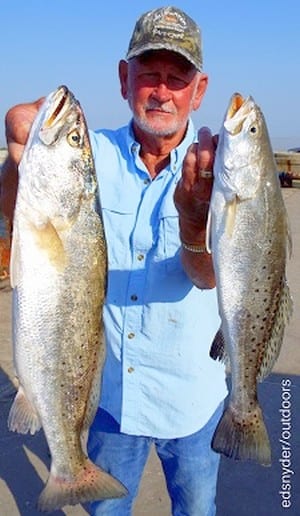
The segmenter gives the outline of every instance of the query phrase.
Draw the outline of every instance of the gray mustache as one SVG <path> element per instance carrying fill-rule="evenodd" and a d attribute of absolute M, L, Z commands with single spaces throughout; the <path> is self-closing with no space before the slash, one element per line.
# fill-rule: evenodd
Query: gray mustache
<path fill-rule="evenodd" d="M 147 110 L 151 110 L 154 109 L 161 112 L 165 113 L 176 114 L 176 111 L 172 108 L 164 105 L 160 105 L 156 103 L 150 103 L 145 106 L 146 111 Z"/>

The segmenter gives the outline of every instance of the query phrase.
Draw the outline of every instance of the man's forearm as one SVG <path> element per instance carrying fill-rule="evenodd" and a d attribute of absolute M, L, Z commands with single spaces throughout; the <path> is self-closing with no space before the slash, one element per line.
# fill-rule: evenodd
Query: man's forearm
<path fill-rule="evenodd" d="M 208 253 L 206 249 L 206 228 L 200 227 L 184 220 L 181 216 L 179 220 L 180 232 L 180 238 L 183 244 L 181 251 L 181 260 L 185 271 L 191 280 L 198 288 L 205 289 L 210 289 L 215 287 L 215 278 L 211 254 Z"/>

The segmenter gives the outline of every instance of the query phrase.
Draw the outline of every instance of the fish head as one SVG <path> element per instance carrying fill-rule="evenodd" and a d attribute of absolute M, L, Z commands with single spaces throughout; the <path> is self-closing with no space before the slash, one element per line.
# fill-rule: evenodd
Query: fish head
<path fill-rule="evenodd" d="M 231 99 L 220 132 L 214 170 L 215 179 L 221 183 L 227 200 L 230 201 L 235 197 L 242 201 L 243 200 L 255 197 L 256 194 L 262 181 L 265 181 L 265 176 L 270 167 L 268 163 L 274 164 L 274 158 L 266 125 L 263 114 L 251 96 L 244 98 L 239 93 L 235 93 Z M 271 172 L 274 174 L 274 165 Z"/>
<path fill-rule="evenodd" d="M 33 123 L 20 165 L 20 177 L 27 185 L 27 194 L 31 196 L 31 201 L 43 202 L 43 209 L 47 214 L 48 218 L 52 219 L 56 217 L 70 218 L 78 211 L 81 200 L 90 196 L 94 196 L 96 189 L 96 177 L 86 121 L 81 106 L 70 90 L 65 86 L 61 86 L 48 95 L 40 109 Z"/>

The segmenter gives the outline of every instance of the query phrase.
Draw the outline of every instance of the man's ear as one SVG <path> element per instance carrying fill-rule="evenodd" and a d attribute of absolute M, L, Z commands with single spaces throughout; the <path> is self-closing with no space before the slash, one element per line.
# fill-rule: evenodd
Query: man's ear
<path fill-rule="evenodd" d="M 206 91 L 208 83 L 208 75 L 201 73 L 198 83 L 192 106 L 192 107 L 194 111 L 198 109 L 202 101 L 204 95 Z"/>
<path fill-rule="evenodd" d="M 127 85 L 128 73 L 128 64 L 125 60 L 121 60 L 119 63 L 119 77 L 122 97 L 126 100 L 128 99 L 128 89 Z"/>

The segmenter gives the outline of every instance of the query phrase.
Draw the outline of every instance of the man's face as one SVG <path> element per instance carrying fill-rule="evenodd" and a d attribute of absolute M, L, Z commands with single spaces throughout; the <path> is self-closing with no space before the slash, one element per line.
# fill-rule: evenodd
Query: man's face
<path fill-rule="evenodd" d="M 120 66 L 120 75 L 123 97 L 127 100 L 132 111 L 135 124 L 143 131 L 158 136 L 165 136 L 172 135 L 185 129 L 190 112 L 199 107 L 207 85 L 207 76 L 199 72 L 183 57 L 173 52 L 163 50 L 161 51 L 150 51 L 139 57 L 131 59 L 128 63 L 121 61 Z"/>

